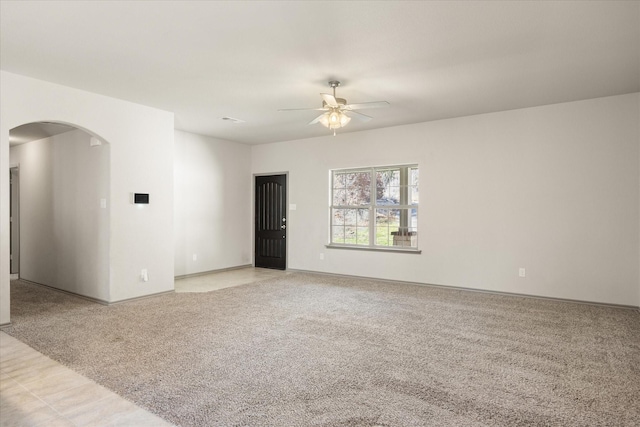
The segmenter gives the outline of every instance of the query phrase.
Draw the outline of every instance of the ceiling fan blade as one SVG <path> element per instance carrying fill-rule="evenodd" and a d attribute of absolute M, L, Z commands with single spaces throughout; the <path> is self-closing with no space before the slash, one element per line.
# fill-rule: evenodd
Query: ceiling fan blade
<path fill-rule="evenodd" d="M 321 93 L 320 95 L 327 105 L 331 107 L 338 107 L 339 105 L 336 99 L 333 95 L 324 93 Z"/>
<path fill-rule="evenodd" d="M 375 102 L 369 102 L 345 105 L 343 108 L 347 110 L 368 109 L 377 108 L 381 108 L 386 107 L 390 105 L 390 103 L 386 101 L 379 101 Z"/>
<path fill-rule="evenodd" d="M 318 123 L 323 116 L 325 116 L 326 113 L 325 113 L 315 118 L 315 119 L 308 123 L 310 125 Z"/>
<path fill-rule="evenodd" d="M 279 112 L 294 111 L 327 111 L 330 109 L 326 108 L 300 108 L 296 109 L 280 109 L 276 110 Z"/>
<path fill-rule="evenodd" d="M 373 117 L 354 111 L 348 110 L 343 110 L 342 112 L 349 117 L 354 118 L 360 121 L 366 122 L 372 119 Z"/>

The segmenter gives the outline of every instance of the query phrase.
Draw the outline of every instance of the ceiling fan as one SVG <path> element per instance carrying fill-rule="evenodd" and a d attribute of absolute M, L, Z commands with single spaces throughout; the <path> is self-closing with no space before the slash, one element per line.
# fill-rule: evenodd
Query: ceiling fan
<path fill-rule="evenodd" d="M 348 104 L 346 99 L 336 97 L 336 87 L 340 86 L 340 81 L 328 81 L 329 85 L 333 90 L 333 94 L 321 93 L 323 101 L 321 108 L 287 109 L 280 109 L 277 111 L 323 111 L 325 112 L 308 123 L 313 124 L 320 123 L 326 127 L 333 131 L 334 137 L 336 133 L 335 130 L 345 126 L 350 122 L 352 118 L 365 122 L 371 120 L 373 117 L 354 111 L 356 110 L 376 108 L 382 108 L 391 104 L 386 101 L 381 101 L 352 104 Z"/>

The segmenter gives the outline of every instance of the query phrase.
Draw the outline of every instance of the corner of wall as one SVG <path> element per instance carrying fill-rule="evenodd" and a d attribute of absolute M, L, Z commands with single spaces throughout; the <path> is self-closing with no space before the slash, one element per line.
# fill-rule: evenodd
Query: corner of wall
<path fill-rule="evenodd" d="M 639 203 L 638 210 L 640 214 L 640 91 L 636 95 L 636 107 L 638 118 L 636 122 L 636 134 L 638 145 L 638 205 Z M 638 298 L 637 303 L 640 311 L 640 215 L 638 215 L 638 268 Z"/>

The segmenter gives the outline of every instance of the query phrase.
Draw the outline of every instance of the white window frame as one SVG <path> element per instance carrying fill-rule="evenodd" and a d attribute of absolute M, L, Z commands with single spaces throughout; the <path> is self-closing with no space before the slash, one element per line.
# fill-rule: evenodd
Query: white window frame
<path fill-rule="evenodd" d="M 380 166 L 360 168 L 330 169 L 329 191 L 330 195 L 329 212 L 329 242 L 325 247 L 330 248 L 366 250 L 414 253 L 421 253 L 416 240 L 416 246 L 400 246 L 376 245 L 376 209 L 387 209 L 400 210 L 408 213 L 412 210 L 416 210 L 416 230 L 419 211 L 419 204 L 411 204 L 409 197 L 408 171 L 412 168 L 419 169 L 418 164 L 405 164 L 401 165 Z M 369 241 L 369 245 L 340 243 L 333 242 L 334 216 L 334 209 L 367 209 L 369 213 Z M 362 173 L 364 172 L 370 173 L 370 196 L 368 205 L 335 205 L 334 192 L 335 188 L 334 181 L 336 173 Z M 378 204 L 377 195 L 377 187 L 376 172 L 385 170 L 400 170 L 400 204 Z M 403 222 L 401 218 L 401 225 L 408 229 L 406 214 Z M 415 235 L 417 240 L 417 229 Z"/>

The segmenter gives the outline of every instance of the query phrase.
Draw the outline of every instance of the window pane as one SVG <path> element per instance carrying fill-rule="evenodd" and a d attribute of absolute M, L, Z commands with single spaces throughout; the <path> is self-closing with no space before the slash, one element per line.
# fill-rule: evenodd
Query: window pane
<path fill-rule="evenodd" d="M 390 239 L 389 241 L 390 234 L 389 230 L 385 227 L 377 227 L 376 230 L 376 243 L 374 243 L 378 246 L 390 246 Z"/>
<path fill-rule="evenodd" d="M 375 232 L 376 236 L 376 245 L 383 246 L 390 246 L 393 244 L 392 233 L 398 231 L 399 223 L 400 210 L 396 209 L 376 209 L 376 228 Z"/>
<path fill-rule="evenodd" d="M 375 235 L 376 240 L 375 244 L 382 246 L 388 246 L 389 242 L 388 221 L 388 210 L 384 209 L 376 209 L 376 214 Z"/>
<path fill-rule="evenodd" d="M 342 189 L 334 189 L 333 201 L 333 205 L 336 206 L 342 206 L 346 205 L 346 190 Z"/>
<path fill-rule="evenodd" d="M 369 222 L 369 209 L 358 209 L 357 212 L 357 216 L 356 221 L 357 226 L 367 226 L 368 228 Z"/>
<path fill-rule="evenodd" d="M 371 180 L 370 172 L 360 172 L 358 173 L 352 173 L 347 175 L 346 205 L 352 206 L 367 205 L 370 203 Z"/>
<path fill-rule="evenodd" d="M 409 225 L 412 231 L 417 231 L 417 226 L 418 228 L 417 221 L 417 209 L 410 209 L 410 220 Z"/>
<path fill-rule="evenodd" d="M 335 226 L 333 227 L 332 228 L 332 243 L 338 243 L 342 244 L 345 243 L 345 239 L 344 228 L 343 226 Z"/>
<path fill-rule="evenodd" d="M 409 184 L 412 185 L 416 186 L 418 185 L 419 177 L 419 172 L 418 168 L 410 168 L 409 171 Z"/>
<path fill-rule="evenodd" d="M 418 187 L 417 185 L 415 186 L 411 186 L 409 189 L 409 200 L 410 204 L 414 205 L 418 205 L 419 203 L 419 196 Z"/>
<path fill-rule="evenodd" d="M 409 203 L 413 205 L 419 205 L 419 194 L 418 190 L 419 176 L 419 172 L 418 168 L 410 168 L 409 171 Z"/>
<path fill-rule="evenodd" d="M 400 173 L 399 169 L 390 169 L 388 170 L 380 170 L 376 171 L 376 203 L 380 205 L 395 205 L 399 204 L 400 196 L 400 192 L 399 188 L 400 182 Z"/>
<path fill-rule="evenodd" d="M 369 228 L 367 227 L 357 227 L 357 244 L 360 245 L 369 245 Z"/>
<path fill-rule="evenodd" d="M 390 186 L 388 187 L 387 188 L 387 196 L 393 203 L 391 204 L 399 204 L 400 202 L 400 187 L 398 186 Z"/>
<path fill-rule="evenodd" d="M 344 228 L 344 232 L 345 238 L 344 236 L 345 242 L 346 244 L 350 244 L 354 245 L 357 243 L 356 240 L 356 227 L 351 227 L 347 226 Z"/>
<path fill-rule="evenodd" d="M 344 226 L 344 215 L 345 217 L 344 209 L 333 209 L 333 220 L 332 224 L 337 226 L 338 225 L 342 226 L 343 224 Z"/>
<path fill-rule="evenodd" d="M 389 211 L 389 225 L 392 226 L 399 226 L 400 220 L 400 209 L 392 209 L 390 210 Z"/>
<path fill-rule="evenodd" d="M 392 241 L 393 246 L 398 247 L 412 247 L 417 248 L 417 209 L 401 209 L 400 212 L 401 224 L 396 233 L 392 233 L 393 238 Z"/>
<path fill-rule="evenodd" d="M 357 224 L 357 210 L 355 209 L 344 209 L 344 224 L 348 226 L 356 226 Z"/>
<path fill-rule="evenodd" d="M 399 168 L 392 168 L 388 169 L 380 169 L 376 170 L 376 182 L 377 186 L 385 187 L 383 186 L 393 185 L 398 186 L 400 183 L 400 172 Z"/>
<path fill-rule="evenodd" d="M 346 174 L 344 173 L 334 173 L 333 186 L 333 188 L 346 188 Z"/>

